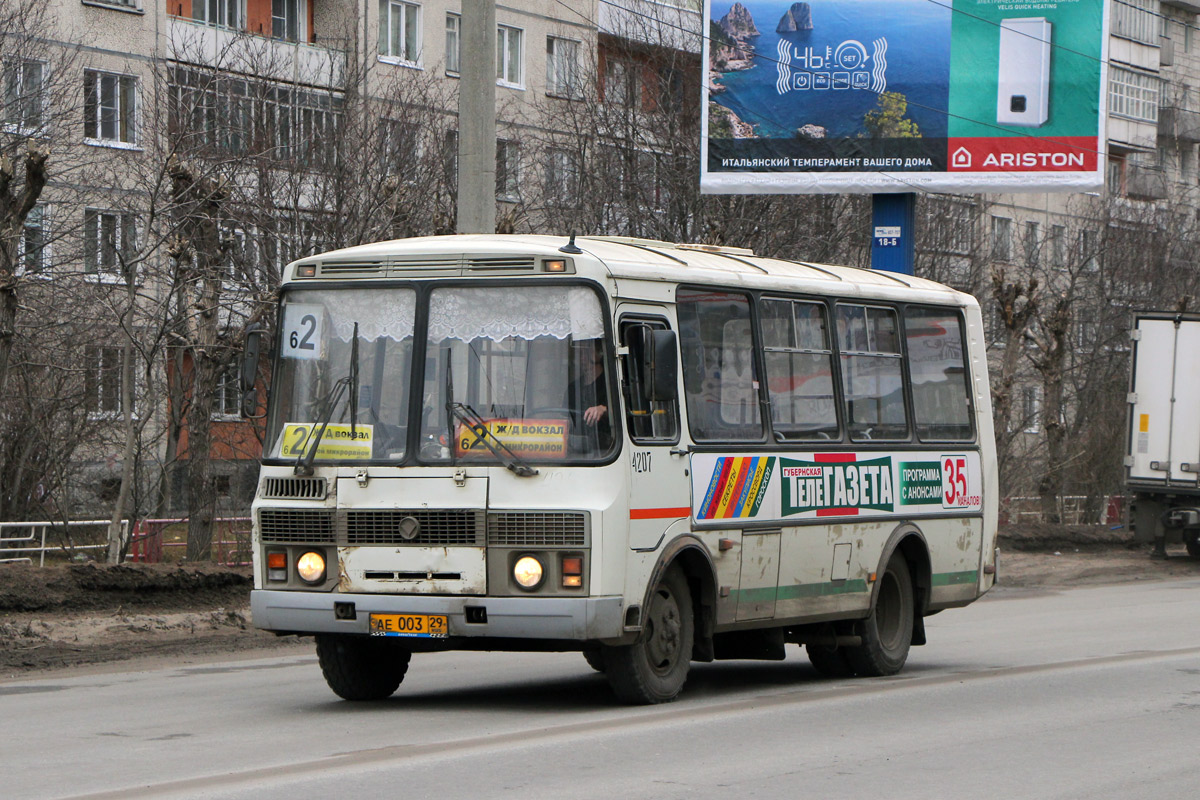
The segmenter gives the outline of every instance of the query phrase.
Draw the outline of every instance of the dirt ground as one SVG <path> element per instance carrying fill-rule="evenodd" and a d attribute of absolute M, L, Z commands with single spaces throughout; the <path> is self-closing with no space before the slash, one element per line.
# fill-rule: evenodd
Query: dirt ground
<path fill-rule="evenodd" d="M 278 637 L 252 628 L 248 605 L 252 581 L 249 568 L 193 567 L 134 564 L 111 567 L 89 564 L 46 567 L 0 564 L 0 679 L 37 671 L 151 657 L 185 661 L 193 657 L 295 646 L 296 637 Z M 1168 560 L 1151 560 L 1148 547 L 1132 545 L 1127 531 L 1099 526 L 1054 526 L 1027 524 L 1003 528 L 1000 536 L 999 591 L 1014 587 L 1041 587 L 1053 589 L 1087 584 L 1200 577 L 1200 561 L 1188 558 L 1182 547 L 1170 548 Z"/>

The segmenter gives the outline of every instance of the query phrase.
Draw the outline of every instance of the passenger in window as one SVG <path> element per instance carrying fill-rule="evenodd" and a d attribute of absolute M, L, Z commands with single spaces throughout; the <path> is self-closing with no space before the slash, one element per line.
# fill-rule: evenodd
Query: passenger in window
<path fill-rule="evenodd" d="M 605 362 L 603 348 L 598 341 L 591 340 L 584 343 L 577 351 L 576 375 L 568 385 L 565 406 L 571 412 L 572 428 L 572 449 L 594 452 L 607 450 L 612 444 L 611 420 L 608 410 L 609 397 L 605 372 Z"/>

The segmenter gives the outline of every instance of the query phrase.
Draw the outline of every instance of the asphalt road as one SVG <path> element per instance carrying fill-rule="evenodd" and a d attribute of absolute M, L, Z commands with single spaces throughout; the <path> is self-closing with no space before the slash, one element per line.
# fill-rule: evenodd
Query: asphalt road
<path fill-rule="evenodd" d="M 355 704 L 338 701 L 326 687 L 312 654 L 87 674 L 61 673 L 0 683 L 0 796 L 7 798 L 109 797 L 253 798 L 362 797 L 438 798 L 877 798 L 1173 798 L 1197 796 L 1200 731 L 1200 579 L 1049 591 L 999 590 L 967 609 L 949 611 L 928 620 L 929 645 L 914 650 L 901 676 L 871 680 L 821 680 L 793 645 L 785 662 L 723 662 L 695 666 L 681 700 L 663 707 L 631 708 L 616 705 L 604 680 L 576 654 L 451 654 L 416 656 L 400 691 L 385 703 Z"/>

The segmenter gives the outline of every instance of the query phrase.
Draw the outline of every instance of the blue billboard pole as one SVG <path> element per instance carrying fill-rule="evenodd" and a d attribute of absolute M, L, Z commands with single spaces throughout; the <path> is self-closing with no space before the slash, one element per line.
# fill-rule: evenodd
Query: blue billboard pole
<path fill-rule="evenodd" d="M 916 193 L 883 194 L 877 193 L 873 195 L 871 269 L 895 272 L 910 275 L 914 274 L 915 213 Z"/>

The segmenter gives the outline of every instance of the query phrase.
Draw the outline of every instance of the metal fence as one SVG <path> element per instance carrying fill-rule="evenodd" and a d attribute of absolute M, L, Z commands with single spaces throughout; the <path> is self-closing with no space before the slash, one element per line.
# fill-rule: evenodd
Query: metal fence
<path fill-rule="evenodd" d="M 107 530 L 111 520 L 76 520 L 72 521 L 60 521 L 0 522 L 0 559 L 0 563 L 33 563 L 33 558 L 37 558 L 39 566 L 44 566 L 47 553 L 62 552 L 68 556 L 74 556 L 80 551 L 98 550 L 103 551 L 107 549 Z M 90 543 L 76 544 L 75 539 L 77 533 Z M 129 531 L 129 520 L 122 520 L 124 531 Z"/>
<path fill-rule="evenodd" d="M 1115 525 L 1123 523 L 1126 497 L 1119 495 L 1112 495 L 1098 500 L 1094 497 L 1082 496 L 1061 496 L 1057 498 L 1057 511 L 1061 524 L 1076 525 L 1105 524 Z M 1045 522 L 1040 497 L 1034 496 L 1004 498 L 1000 505 L 1000 523 L 1037 522 Z"/>
<path fill-rule="evenodd" d="M 186 536 L 177 541 L 167 541 L 167 533 L 171 526 L 188 524 L 187 518 L 149 519 L 139 521 L 133 530 L 126 560 L 143 563 L 158 563 L 164 561 L 172 550 L 186 550 L 187 545 Z M 222 517 L 213 519 L 212 542 L 212 561 L 227 566 L 240 566 L 251 564 L 251 519 L 247 517 Z M 175 556 L 170 560 L 180 560 Z"/>

